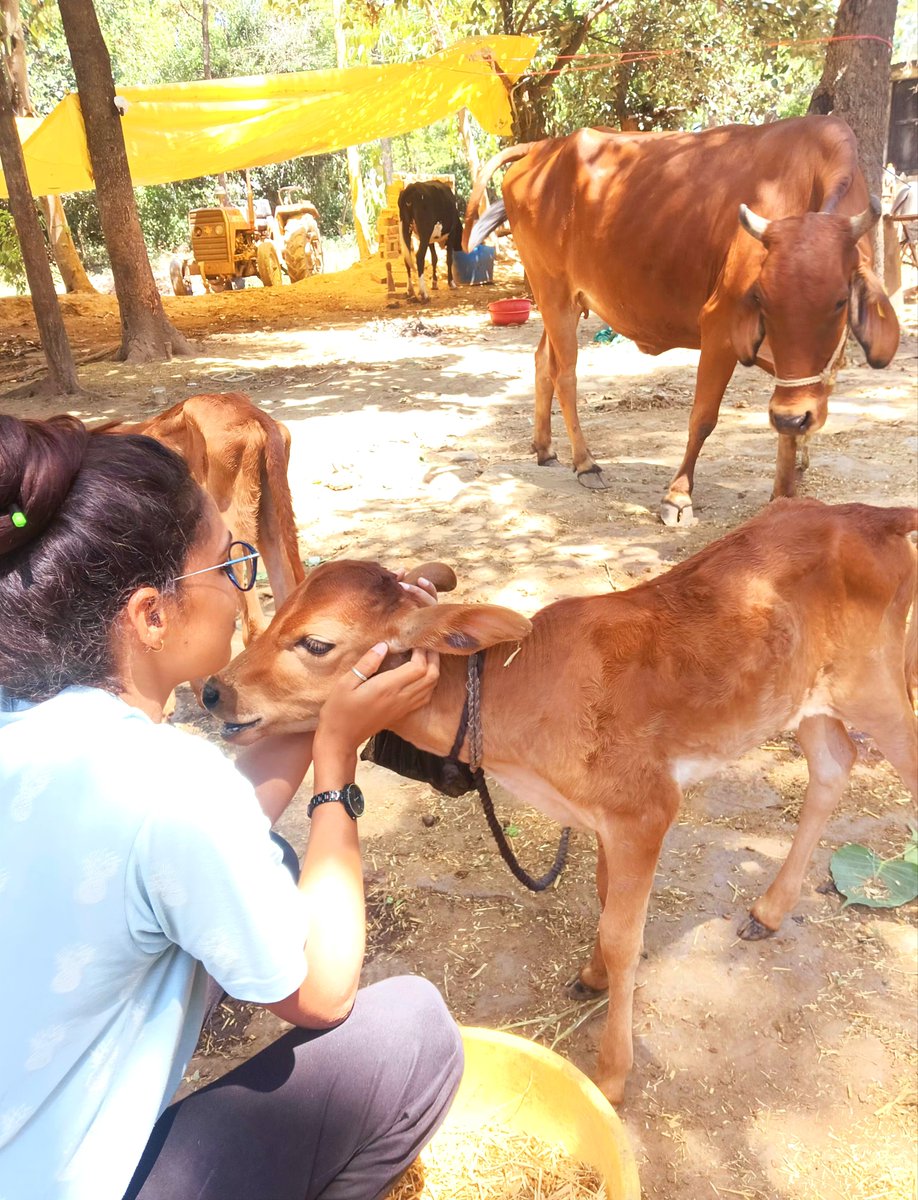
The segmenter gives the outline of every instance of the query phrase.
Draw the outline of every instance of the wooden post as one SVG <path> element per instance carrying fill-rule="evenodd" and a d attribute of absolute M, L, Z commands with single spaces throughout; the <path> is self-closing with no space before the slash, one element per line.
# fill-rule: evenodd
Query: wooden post
<path fill-rule="evenodd" d="M 900 251 L 897 226 L 893 218 L 888 214 L 883 216 L 883 281 L 887 293 L 892 300 L 900 290 L 902 285 Z"/>

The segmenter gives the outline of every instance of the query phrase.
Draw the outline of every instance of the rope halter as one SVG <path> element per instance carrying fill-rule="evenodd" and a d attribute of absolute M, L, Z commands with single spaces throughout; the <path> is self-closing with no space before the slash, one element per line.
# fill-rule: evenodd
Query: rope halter
<path fill-rule="evenodd" d="M 837 372 L 837 365 L 846 345 L 848 333 L 847 320 L 843 327 L 840 339 L 832 355 L 823 371 L 819 374 L 797 379 L 783 379 L 774 374 L 774 383 L 776 387 L 799 387 L 820 384 L 831 386 L 834 382 Z"/>

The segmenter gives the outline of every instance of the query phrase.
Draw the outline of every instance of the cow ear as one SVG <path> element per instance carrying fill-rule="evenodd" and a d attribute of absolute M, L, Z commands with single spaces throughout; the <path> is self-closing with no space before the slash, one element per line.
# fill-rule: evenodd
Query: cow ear
<path fill-rule="evenodd" d="M 503 607 L 487 604 L 446 604 L 422 608 L 406 609 L 400 619 L 395 636 L 388 639 L 392 650 L 408 650 L 416 648 L 435 650 L 442 653 L 466 656 L 500 643 L 521 640 L 531 632 L 531 622 L 523 616 Z"/>
<path fill-rule="evenodd" d="M 897 317 L 890 301 L 873 271 L 861 264 L 852 278 L 849 294 L 849 322 L 852 331 L 863 348 L 868 364 L 874 368 L 884 368 L 891 361 L 899 345 L 900 331 Z"/>
<path fill-rule="evenodd" d="M 765 336 L 764 322 L 754 286 L 743 295 L 735 309 L 731 331 L 732 344 L 738 360 L 743 366 L 753 366 L 756 361 L 756 356 Z"/>

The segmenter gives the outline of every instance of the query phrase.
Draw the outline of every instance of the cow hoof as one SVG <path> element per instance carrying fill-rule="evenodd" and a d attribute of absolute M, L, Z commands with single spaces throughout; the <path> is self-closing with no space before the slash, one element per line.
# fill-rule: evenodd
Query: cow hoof
<path fill-rule="evenodd" d="M 748 918 L 743 922 L 738 931 L 738 936 L 743 940 L 750 941 L 761 940 L 773 936 L 776 931 L 770 929 L 757 920 L 751 913 Z"/>
<path fill-rule="evenodd" d="M 540 458 L 537 460 L 539 467 L 559 467 L 560 465 L 559 461 L 556 455 L 553 454 L 544 459 Z"/>
<path fill-rule="evenodd" d="M 569 984 L 566 989 L 568 996 L 575 1001 L 587 1001 L 595 999 L 607 992 L 607 988 L 595 989 L 586 984 L 578 977 Z"/>
<path fill-rule="evenodd" d="M 578 472 L 578 482 L 583 486 L 591 490 L 602 490 L 607 489 L 609 485 L 604 478 L 601 469 L 596 465 L 582 472 Z"/>
<path fill-rule="evenodd" d="M 681 504 L 665 498 L 661 503 L 660 514 L 663 524 L 670 527 L 681 526 L 687 527 L 696 523 L 693 513 L 692 504 L 690 498 Z"/>

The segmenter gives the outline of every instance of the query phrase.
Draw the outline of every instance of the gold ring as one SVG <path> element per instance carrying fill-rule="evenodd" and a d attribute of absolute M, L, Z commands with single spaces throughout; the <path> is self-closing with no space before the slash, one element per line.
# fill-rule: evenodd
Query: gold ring
<path fill-rule="evenodd" d="M 351 669 L 352 673 L 356 675 L 360 681 L 364 683 L 368 681 L 368 677 L 361 672 L 355 665 Z"/>

